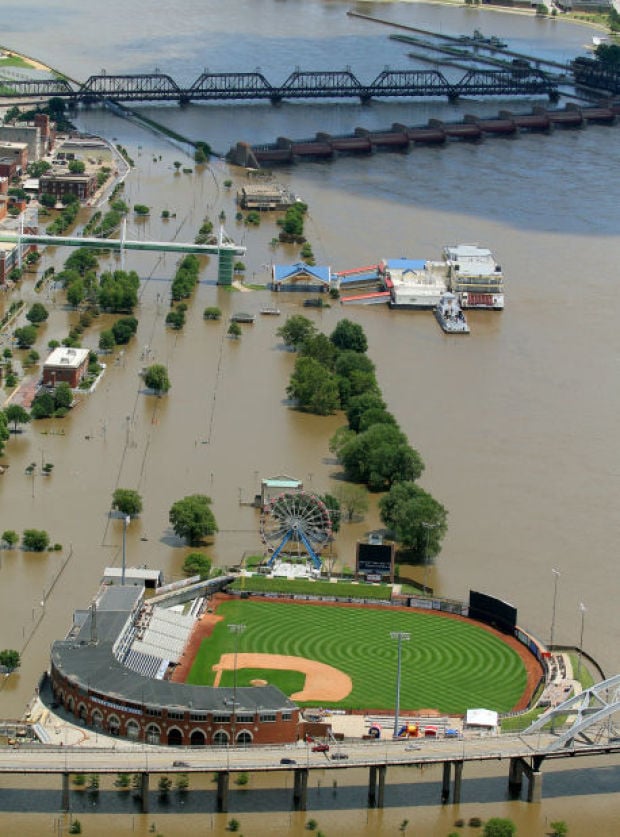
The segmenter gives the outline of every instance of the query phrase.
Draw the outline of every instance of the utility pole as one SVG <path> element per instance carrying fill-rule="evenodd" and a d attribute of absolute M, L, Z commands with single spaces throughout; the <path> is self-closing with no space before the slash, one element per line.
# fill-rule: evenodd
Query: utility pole
<path fill-rule="evenodd" d="M 411 637 L 409 632 L 390 632 L 390 638 L 398 642 L 397 661 L 397 670 L 396 687 L 395 706 L 394 729 L 393 735 L 396 738 L 398 734 L 399 721 L 400 699 L 401 671 L 402 645 L 402 641 L 409 641 Z"/>

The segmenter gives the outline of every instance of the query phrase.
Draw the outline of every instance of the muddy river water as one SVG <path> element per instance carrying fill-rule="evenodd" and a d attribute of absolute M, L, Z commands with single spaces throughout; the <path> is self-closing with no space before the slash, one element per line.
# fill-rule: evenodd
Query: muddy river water
<path fill-rule="evenodd" d="M 394 312 L 382 307 L 302 310 L 297 294 L 277 298 L 283 317 L 260 317 L 259 310 L 275 303 L 270 291 L 231 292 L 216 286 L 216 262 L 205 260 L 183 332 L 165 328 L 174 256 L 127 255 L 126 267 L 141 275 L 138 335 L 122 354 L 111 356 L 102 382 L 64 421 L 37 422 L 9 441 L 3 460 L 9 468 L 0 479 L 0 529 L 45 528 L 64 550 L 43 556 L 5 549 L 0 555 L 0 646 L 23 649 L 23 667 L 0 686 L 0 716 L 20 717 L 48 657 L 50 642 L 66 633 L 73 609 L 87 605 L 104 567 L 121 561 L 122 523 L 108 516 L 115 487 L 135 487 L 144 497 L 144 514 L 127 529 L 128 564 L 163 568 L 167 578 L 179 577 L 186 550 L 168 527 L 168 509 L 177 498 L 197 492 L 210 494 L 220 530 L 211 552 L 217 564 L 228 566 L 261 549 L 256 512 L 246 505 L 264 476 L 287 472 L 322 493 L 338 485 L 339 471 L 327 442 L 343 418 L 307 416 L 288 408 L 285 390 L 293 359 L 274 334 L 287 314 L 304 313 L 329 333 L 344 315 L 363 325 L 385 399 L 427 465 L 421 482 L 449 509 L 449 533 L 430 579 L 439 593 L 464 599 L 472 587 L 508 599 L 518 607 L 520 623 L 549 640 L 555 567 L 560 570 L 555 635 L 559 642 L 579 642 L 581 601 L 585 606 L 584 644 L 610 676 L 618 671 L 617 544 L 620 513 L 620 450 L 616 437 L 620 407 L 617 279 L 620 209 L 611 180 L 620 162 L 619 128 L 591 127 L 581 131 L 430 149 L 283 169 L 276 176 L 309 204 L 308 236 L 318 262 L 340 270 L 390 257 L 438 258 L 444 244 L 476 241 L 494 250 L 506 274 L 506 311 L 470 313 L 471 337 L 459 340 L 442 334 L 430 313 Z M 295 69 L 336 69 L 348 63 L 360 78 L 374 77 L 384 66 L 409 67 L 406 51 L 388 41 L 386 29 L 346 17 L 347 4 L 336 2 L 181 2 L 173 12 L 162 4 L 108 2 L 92 14 L 71 0 L 52 15 L 45 2 L 35 2 L 36 31 L 20 6 L 13 7 L 3 41 L 81 79 L 95 73 L 163 71 L 190 83 L 206 67 L 213 71 L 261 68 L 274 81 Z M 152 206 L 150 219 L 129 223 L 128 238 L 192 240 L 205 215 L 214 220 L 224 209 L 228 233 L 246 246 L 247 284 L 267 283 L 270 263 L 296 261 L 297 251 L 268 246 L 278 229 L 270 216 L 255 230 L 235 223 L 235 189 L 246 177 L 215 158 L 202 172 L 176 174 L 173 162 L 194 168 L 186 149 L 104 111 L 94 110 L 76 116 L 79 128 L 114 139 L 128 149 L 136 164 L 126 182 L 125 201 Z M 225 150 L 238 139 L 255 141 L 403 122 L 422 124 L 432 115 L 453 119 L 465 112 L 494 113 L 506 104 L 467 102 L 456 108 L 443 104 L 228 106 L 143 108 L 144 112 L 184 134 Z M 552 819 L 567 819 L 573 834 L 620 832 L 617 761 L 605 760 L 593 766 L 551 764 L 545 771 L 545 800 L 539 807 L 505 801 L 506 769 L 472 769 L 458 816 L 508 814 L 519 824 L 519 834 L 542 834 Z M 349 770 L 337 783 L 327 770 L 311 794 L 312 814 L 325 834 L 393 834 L 406 817 L 412 834 L 446 835 L 458 814 L 437 806 L 439 774 L 394 770 L 385 811 L 365 811 L 365 776 Z M 457 34 L 478 28 L 562 60 L 580 52 L 592 32 L 573 24 L 439 6 L 361 3 L 356 7 L 402 22 Z M 87 834 L 147 834 L 153 822 L 162 834 L 224 832 L 227 817 L 215 816 L 212 786 L 143 818 L 111 790 L 97 802 L 110 816 L 80 813 Z M 245 834 L 303 834 L 304 816 L 290 813 L 290 791 L 253 780 L 231 803 Z M 0 834 L 34 835 L 57 829 L 58 792 L 42 781 L 34 794 L 0 789 L 0 808 L 21 813 L 0 814 Z M 16 294 L 29 303 L 40 298 L 51 311 L 36 348 L 43 356 L 48 340 L 63 338 L 77 316 L 53 288 L 35 295 L 32 275 Z M 335 543 L 339 562 L 352 564 L 356 539 L 380 523 L 373 502 L 363 522 L 344 526 Z M 144 392 L 139 371 L 152 360 L 167 364 L 173 389 L 161 400 Z M 226 337 L 227 318 L 237 310 L 258 313 L 237 342 Z M 85 334 L 83 345 L 93 347 L 110 320 L 102 315 Z M 61 266 L 69 251 L 45 251 L 41 269 Z M 204 323 L 202 311 L 215 304 L 225 312 L 221 323 Z M 44 461 L 55 464 L 51 477 L 40 474 Z M 24 475 L 30 462 L 38 463 L 33 476 Z M 119 266 L 112 255 L 101 266 Z M 177 217 L 161 220 L 165 208 Z"/>

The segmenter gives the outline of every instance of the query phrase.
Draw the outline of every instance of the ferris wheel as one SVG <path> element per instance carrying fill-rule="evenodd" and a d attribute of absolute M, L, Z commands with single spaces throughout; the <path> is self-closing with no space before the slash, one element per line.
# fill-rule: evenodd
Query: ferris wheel
<path fill-rule="evenodd" d="M 280 494 L 268 503 L 261 516 L 261 536 L 268 550 L 273 552 L 267 564 L 271 567 L 276 559 L 284 553 L 295 558 L 300 558 L 306 555 L 310 557 L 316 570 L 321 568 L 320 552 L 329 544 L 332 533 L 330 514 L 325 504 L 317 495 L 301 491 Z"/>

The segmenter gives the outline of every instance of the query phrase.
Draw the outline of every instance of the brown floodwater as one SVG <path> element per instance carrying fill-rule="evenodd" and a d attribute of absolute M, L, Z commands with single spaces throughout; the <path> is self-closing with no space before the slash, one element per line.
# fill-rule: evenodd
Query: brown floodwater
<path fill-rule="evenodd" d="M 328 333 L 344 315 L 363 325 L 385 399 L 427 465 L 421 481 L 449 510 L 449 532 L 430 578 L 438 593 L 466 599 L 470 587 L 508 599 L 518 608 L 520 623 L 548 641 L 551 624 L 554 568 L 560 568 L 555 635 L 558 642 L 579 642 L 581 601 L 585 604 L 584 644 L 610 676 L 618 671 L 617 534 L 620 521 L 620 454 L 617 442 L 619 344 L 615 287 L 620 250 L 618 201 L 607 183 L 620 162 L 618 129 L 591 127 L 584 131 L 427 150 L 287 168 L 276 176 L 309 203 L 308 235 L 318 263 L 342 269 L 389 257 L 438 258 L 444 244 L 475 240 L 494 249 L 506 273 L 506 311 L 469 313 L 472 333 L 466 340 L 443 335 L 431 314 L 335 306 L 321 312 L 300 308 L 304 294 L 274 298 L 268 290 L 240 293 L 216 287 L 216 261 L 205 259 L 183 332 L 170 332 L 164 324 L 175 257 L 129 253 L 125 265 L 142 276 L 138 335 L 124 351 L 105 358 L 106 372 L 98 387 L 62 421 L 35 422 L 9 441 L 2 461 L 10 467 L 0 479 L 0 529 L 44 528 L 64 549 L 45 555 L 0 551 L 0 646 L 23 649 L 23 668 L 0 684 L 0 716 L 20 717 L 48 660 L 50 642 L 65 635 L 74 609 L 87 605 L 107 565 L 121 564 L 122 523 L 108 514 L 115 487 L 136 488 L 144 497 L 144 513 L 127 528 L 127 564 L 161 567 L 168 579 L 178 578 L 186 551 L 167 525 L 169 507 L 178 498 L 197 491 L 211 496 L 220 531 L 208 551 L 219 566 L 236 565 L 244 554 L 262 550 L 256 511 L 246 505 L 265 476 L 287 472 L 321 493 L 336 488 L 340 474 L 327 442 L 343 418 L 306 416 L 287 405 L 285 388 L 295 358 L 279 344 L 275 331 L 289 313 L 303 313 Z M 310 795 L 310 812 L 326 835 L 394 833 L 407 817 L 411 834 L 446 835 L 457 817 L 506 815 L 518 822 L 521 834 L 543 834 L 553 819 L 567 819 L 571 835 L 619 833 L 618 760 L 545 765 L 545 801 L 539 806 L 505 802 L 506 766 L 467 769 L 459 812 L 437 806 L 439 777 L 395 770 L 388 780 L 387 809 L 378 813 L 364 808 L 366 776 L 349 770 L 334 791 L 329 773 Z M 150 219 L 128 222 L 130 238 L 192 240 L 204 217 L 226 212 L 228 233 L 247 246 L 245 282 L 266 283 L 271 262 L 293 262 L 296 250 L 268 246 L 278 229 L 269 215 L 256 230 L 235 223 L 235 188 L 246 176 L 217 161 L 201 172 L 175 175 L 174 160 L 194 168 L 184 149 L 103 111 L 80 113 L 79 126 L 119 140 L 137 163 L 126 184 L 125 200 L 152 206 Z M 212 138 L 223 149 L 241 137 L 309 136 L 321 128 L 426 121 L 434 105 L 383 105 L 365 109 L 345 106 L 147 108 L 149 114 L 193 138 Z M 285 76 L 281 43 L 308 50 L 300 30 L 326 50 L 330 32 L 349 61 L 348 48 L 386 64 L 380 33 L 351 21 L 341 25 L 342 4 L 265 3 L 246 22 L 240 2 L 230 4 L 242 47 L 252 48 L 264 25 L 273 26 L 270 75 Z M 176 803 L 143 818 L 109 791 L 98 804 L 105 817 L 73 803 L 88 834 L 147 834 L 153 821 L 164 835 L 224 830 L 227 817 L 214 815 L 214 798 Z M 257 793 L 260 780 L 252 778 L 249 791 L 235 791 L 230 806 L 246 834 L 303 834 L 303 816 L 289 811 L 290 792 Z M 53 813 L 60 803 L 56 784 L 36 783 L 34 797 L 6 790 L 0 782 L 0 809 L 19 812 L 0 815 L 0 833 L 32 835 L 59 829 Z M 66 307 L 61 290 L 34 293 L 35 276 L 28 276 L 11 298 L 43 301 L 51 312 L 36 347 L 43 357 L 48 340 L 63 338 L 78 316 Z M 352 564 L 356 539 L 380 524 L 374 498 L 363 522 L 343 526 L 335 544 L 339 562 Z M 112 34 L 93 40 L 94 57 L 71 55 L 84 77 L 116 62 Z M 154 360 L 168 365 L 173 389 L 160 400 L 144 392 L 139 371 Z M 201 4 L 187 3 L 187 18 L 175 23 L 179 45 L 207 26 Z M 237 342 L 225 336 L 229 316 L 239 310 L 258 313 Z M 133 47 L 148 65 L 153 44 L 170 36 L 159 10 L 152 10 L 162 29 Z M 448 31 L 449 9 L 423 6 L 422 27 L 434 21 Z M 514 37 L 545 39 L 542 28 L 521 19 L 512 24 Z M 113 318 L 101 315 L 84 335 L 83 345 L 93 347 Z M 49 55 L 54 38 L 35 38 L 31 48 L 58 67 L 63 54 Z M 46 251 L 39 270 L 61 266 L 69 251 Z M 223 309 L 221 323 L 204 323 L 202 311 L 209 304 Z M 505 15 L 481 26 L 507 37 Z M 281 318 L 258 316 L 261 306 L 278 304 Z M 199 75 L 198 57 L 190 67 L 172 50 L 170 60 Z M 548 49 L 556 49 L 566 27 L 548 34 Z M 124 33 L 141 31 L 142 20 L 131 17 Z M 464 31 L 479 25 L 481 12 L 472 11 Z M 132 53 L 127 46 L 115 69 L 125 69 Z M 40 30 L 54 33 L 57 22 L 42 18 Z M 53 475 L 44 478 L 38 465 L 53 462 Z M 112 255 L 100 263 L 113 270 L 121 263 Z M 572 28 L 566 42 L 590 37 Z M 177 215 L 166 222 L 159 217 L 164 208 Z M 30 462 L 38 463 L 33 477 L 24 474 Z"/>

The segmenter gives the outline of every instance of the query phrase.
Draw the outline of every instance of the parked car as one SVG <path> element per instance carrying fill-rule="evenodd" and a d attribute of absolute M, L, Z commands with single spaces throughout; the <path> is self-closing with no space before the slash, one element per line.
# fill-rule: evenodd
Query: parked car
<path fill-rule="evenodd" d="M 177 760 L 173 761 L 173 767 L 190 767 L 189 763 L 185 761 L 184 761 Z"/>
<path fill-rule="evenodd" d="M 329 750 L 329 745 L 326 743 L 317 743 L 312 746 L 312 752 L 328 752 Z"/>
<path fill-rule="evenodd" d="M 347 753 L 339 752 L 335 752 L 331 754 L 330 758 L 333 760 L 345 760 L 349 758 L 349 756 Z"/>
<path fill-rule="evenodd" d="M 280 764 L 283 765 L 295 765 L 296 763 L 295 759 L 289 758 L 281 758 L 280 760 Z"/>

